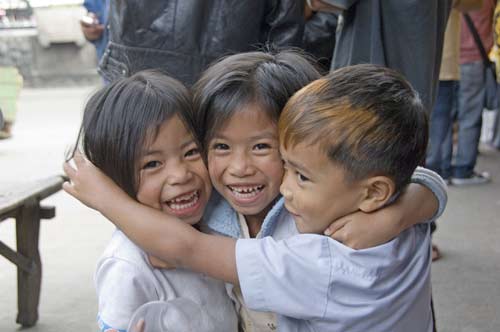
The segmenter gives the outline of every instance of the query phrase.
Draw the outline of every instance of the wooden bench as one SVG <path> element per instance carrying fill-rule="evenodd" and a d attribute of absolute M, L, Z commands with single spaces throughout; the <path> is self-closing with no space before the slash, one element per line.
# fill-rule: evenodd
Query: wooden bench
<path fill-rule="evenodd" d="M 62 176 L 55 176 L 42 180 L 25 183 L 0 183 L 0 222 L 9 218 L 14 218 L 16 222 L 16 232 L 17 252 L 0 241 L 0 254 L 17 266 L 18 302 L 18 314 L 16 322 L 25 327 L 34 326 L 38 319 L 38 307 L 40 295 L 42 268 L 38 245 L 39 239 L 40 219 L 52 219 L 55 215 L 55 207 L 41 207 L 40 201 L 60 190 L 64 181 Z"/>

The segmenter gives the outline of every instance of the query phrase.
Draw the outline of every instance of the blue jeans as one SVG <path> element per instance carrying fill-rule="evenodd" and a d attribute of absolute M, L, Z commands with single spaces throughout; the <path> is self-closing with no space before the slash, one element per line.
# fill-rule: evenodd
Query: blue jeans
<path fill-rule="evenodd" d="M 438 173 L 445 179 L 451 177 L 452 141 L 452 128 L 453 118 L 457 107 L 458 97 L 459 81 L 448 80 L 446 81 L 439 81 L 438 92 L 436 102 L 430 118 L 429 144 L 426 161 L 426 167 Z"/>
<path fill-rule="evenodd" d="M 482 61 L 478 61 L 460 65 L 460 69 L 461 77 L 459 91 L 459 101 L 457 117 L 458 125 L 458 142 L 452 176 L 456 178 L 466 178 L 472 175 L 476 164 L 482 123 L 482 116 L 484 101 L 484 66 Z"/>

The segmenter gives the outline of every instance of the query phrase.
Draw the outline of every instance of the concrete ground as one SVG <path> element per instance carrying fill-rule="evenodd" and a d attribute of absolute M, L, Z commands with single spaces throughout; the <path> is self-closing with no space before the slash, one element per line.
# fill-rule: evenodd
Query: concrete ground
<path fill-rule="evenodd" d="M 493 183 L 482 186 L 464 188 L 450 187 L 448 207 L 443 217 L 438 221 L 439 227 L 434 242 L 438 244 L 444 257 L 433 264 L 433 286 L 439 332 L 500 332 L 500 206 L 500 152 L 482 150 L 477 168 L 491 172 L 494 179 Z M 40 318 L 37 325 L 27 330 L 35 332 L 80 331 L 95 331 L 96 301 L 92 279 L 95 263 L 114 227 L 97 213 L 88 209 L 64 193 L 60 192 L 45 200 L 44 204 L 56 206 L 56 218 L 42 222 L 40 245 L 43 268 L 42 292 L 39 309 Z M 60 173 L 65 151 L 70 147 L 76 137 L 84 102 L 95 87 L 80 88 L 23 90 L 20 99 L 18 116 L 14 129 L 14 138 L 0 142 L 0 181 L 22 181 L 41 178 Z M 17 311 L 16 270 L 10 262 L 0 256 L 0 332 L 19 331 L 20 327 L 15 322 Z M 15 247 L 15 226 L 11 219 L 0 223 L 0 240 Z"/>

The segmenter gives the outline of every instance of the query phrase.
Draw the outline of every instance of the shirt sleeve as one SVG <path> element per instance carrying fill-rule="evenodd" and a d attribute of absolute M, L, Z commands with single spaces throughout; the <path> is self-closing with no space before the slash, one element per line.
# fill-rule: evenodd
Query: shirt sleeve
<path fill-rule="evenodd" d="M 98 299 L 98 324 L 101 331 L 114 330 L 121 331 L 125 331 L 132 316 L 136 309 L 145 303 L 158 298 L 153 284 L 145 274 L 141 272 L 137 266 L 126 260 L 115 258 L 108 258 L 99 263 L 95 276 L 95 280 Z"/>
<path fill-rule="evenodd" d="M 95 0 L 84 0 L 83 5 L 87 10 L 89 12 L 97 13 L 96 12 L 98 11 L 98 7 Z"/>
<path fill-rule="evenodd" d="M 270 237 L 259 239 L 238 239 L 236 246 L 236 259 L 238 276 L 243 297 L 247 306 L 253 310 L 274 312 L 283 315 L 299 319 L 322 319 L 325 314 L 332 269 L 331 255 L 327 237 L 310 234 L 301 234 L 282 241 L 276 241 Z"/>
<path fill-rule="evenodd" d="M 429 220 L 434 220 L 441 216 L 445 209 L 447 204 L 447 186 L 443 179 L 436 173 L 426 168 L 422 167 L 417 167 L 415 171 L 412 176 L 411 182 L 420 184 L 426 187 L 433 192 L 437 199 L 439 204 L 438 210 L 434 216 Z"/>

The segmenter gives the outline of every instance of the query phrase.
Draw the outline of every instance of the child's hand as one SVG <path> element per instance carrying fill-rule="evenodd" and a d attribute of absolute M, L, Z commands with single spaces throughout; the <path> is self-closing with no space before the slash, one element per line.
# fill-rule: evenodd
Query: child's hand
<path fill-rule="evenodd" d="M 386 207 L 371 213 L 357 212 L 341 218 L 335 221 L 325 230 L 324 234 L 333 238 L 347 246 L 356 249 L 363 249 L 383 244 L 398 236 L 401 232 L 412 226 L 429 220 L 436 212 L 438 208 L 438 201 L 432 192 L 424 186 L 418 184 L 412 183 L 407 188 L 395 202 Z"/>
<path fill-rule="evenodd" d="M 108 206 L 109 204 L 113 204 L 113 199 L 121 190 L 112 180 L 103 173 L 80 153 L 76 153 L 73 159 L 76 167 L 74 167 L 67 162 L 63 164 L 64 171 L 70 180 L 63 184 L 63 189 L 68 193 L 80 201 L 87 206 L 98 211 L 102 212 L 102 207 Z"/>
<path fill-rule="evenodd" d="M 145 322 L 141 317 L 135 326 L 134 331 L 130 331 L 133 332 L 145 332 Z"/>
<path fill-rule="evenodd" d="M 372 213 L 367 213 L 359 211 L 343 217 L 335 221 L 325 230 L 324 234 L 336 240 L 353 249 L 364 249 L 380 245 L 389 241 L 398 235 L 402 230 L 400 227 L 402 215 L 398 217 L 399 209 L 394 210 L 388 207 Z"/>

